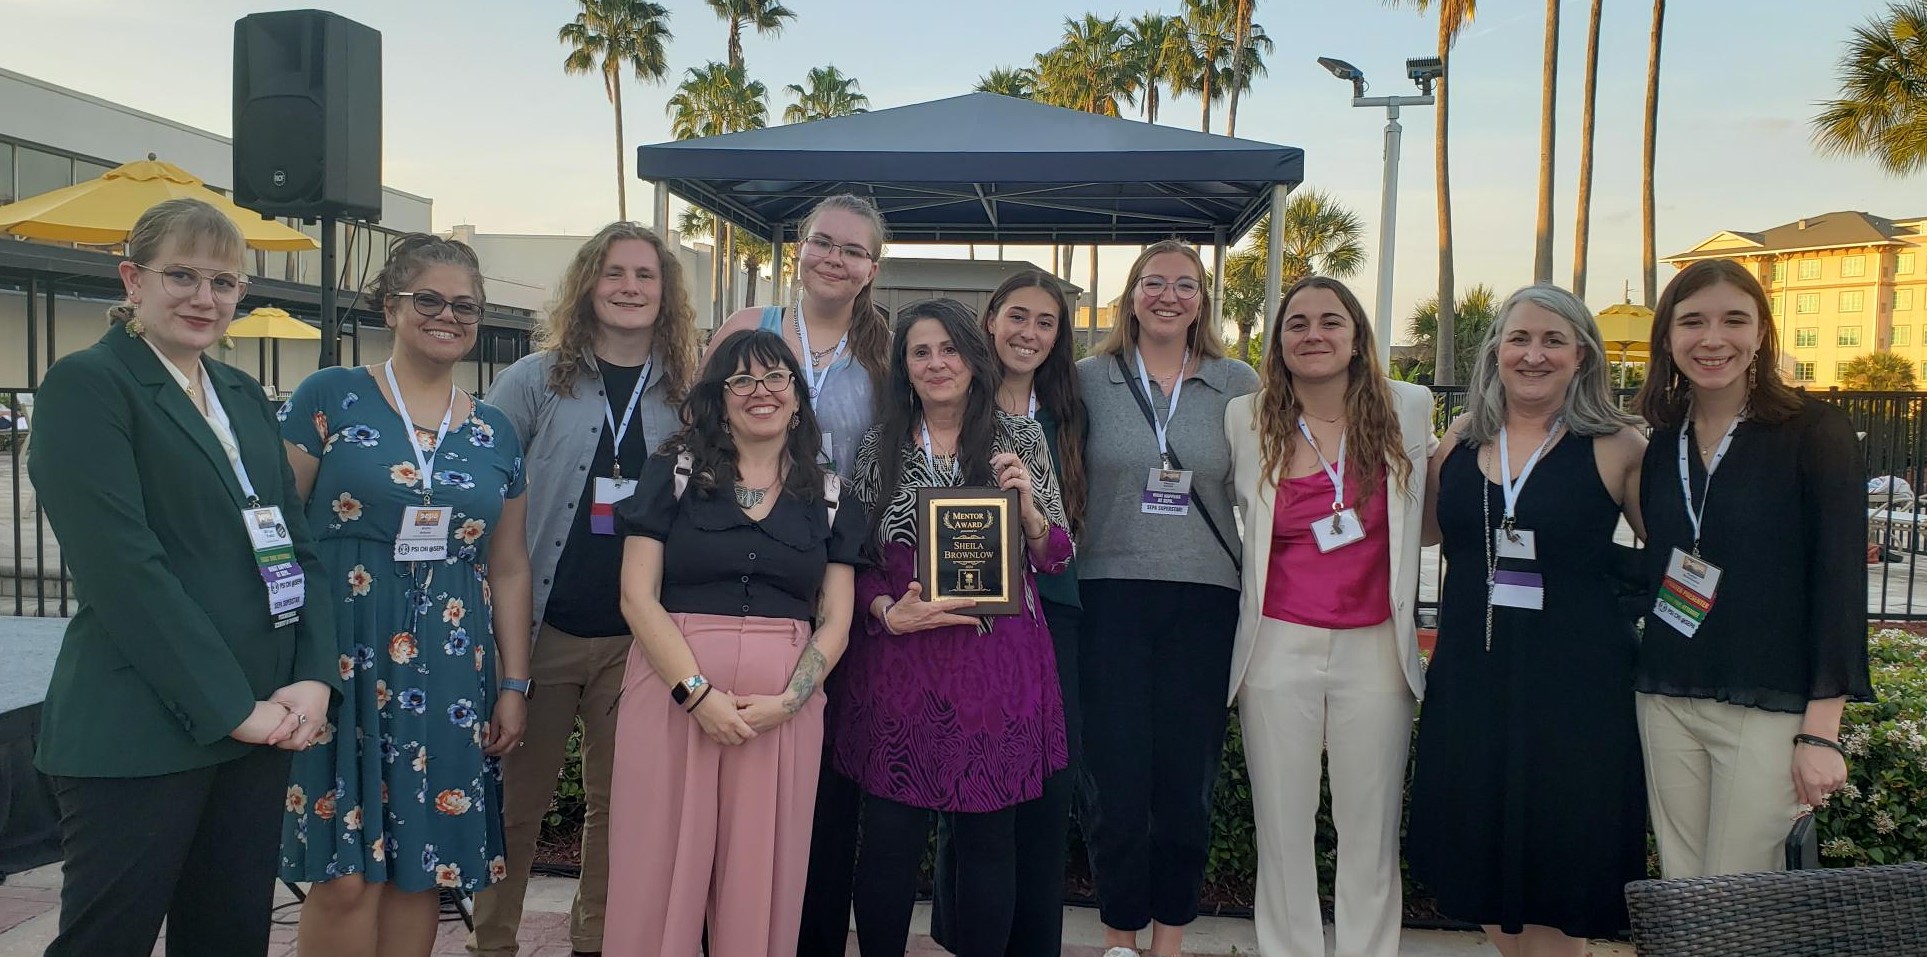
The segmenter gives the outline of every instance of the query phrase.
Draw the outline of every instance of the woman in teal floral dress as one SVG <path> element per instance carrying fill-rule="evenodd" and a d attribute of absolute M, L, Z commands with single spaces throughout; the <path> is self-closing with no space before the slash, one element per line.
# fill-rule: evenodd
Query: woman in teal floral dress
<path fill-rule="evenodd" d="M 472 250 L 428 235 L 398 239 L 370 294 L 381 303 L 396 340 L 392 359 L 378 367 L 324 369 L 304 381 L 283 411 L 283 433 L 329 578 L 325 599 L 335 602 L 342 704 L 311 749 L 297 756 L 286 796 L 281 877 L 314 883 L 302 912 L 300 939 L 302 954 L 375 954 L 428 954 L 436 931 L 440 888 L 474 893 L 504 873 L 497 757 L 519 739 L 525 718 L 531 597 L 524 529 L 523 470 L 517 435 L 503 414 L 455 389 L 452 370 L 471 346 L 481 313 L 481 280 Z M 403 548 L 416 549 L 422 560 L 396 560 Z"/>

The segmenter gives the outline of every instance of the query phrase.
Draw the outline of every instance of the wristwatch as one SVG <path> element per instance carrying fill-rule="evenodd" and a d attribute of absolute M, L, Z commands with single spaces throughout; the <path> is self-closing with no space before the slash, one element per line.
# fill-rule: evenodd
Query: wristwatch
<path fill-rule="evenodd" d="M 532 699 L 533 685 L 532 679 L 503 678 L 500 683 L 500 689 L 504 691 L 521 693 L 525 699 Z"/>
<path fill-rule="evenodd" d="M 671 687 L 672 698 L 678 706 L 685 706 L 692 696 L 708 684 L 707 679 L 699 673 L 689 677 Z"/>

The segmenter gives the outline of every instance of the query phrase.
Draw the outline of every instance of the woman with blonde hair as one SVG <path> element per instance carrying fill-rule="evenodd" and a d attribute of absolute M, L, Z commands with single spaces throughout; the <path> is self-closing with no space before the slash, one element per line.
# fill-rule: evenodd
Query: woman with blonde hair
<path fill-rule="evenodd" d="M 1279 957 L 1321 957 L 1325 952 L 1318 890 L 1315 836 L 1322 762 L 1329 766 L 1333 816 L 1340 840 L 1335 891 L 1336 953 L 1350 957 L 1396 957 L 1402 914 L 1399 830 L 1413 713 L 1424 686 L 1414 615 L 1433 398 L 1423 386 L 1388 380 L 1380 366 L 1371 326 L 1355 295 L 1338 280 L 1312 275 L 1288 289 L 1266 343 L 1259 393 L 1231 400 L 1225 416 L 1238 501 L 1245 517 L 1242 604 L 1228 692 L 1239 705 L 1257 827 L 1258 876 L 1255 912 L 1261 952 Z"/>
<path fill-rule="evenodd" d="M 259 954 L 268 950 L 279 802 L 288 780 L 289 750 L 304 749 L 322 733 L 335 686 L 334 611 L 289 464 L 282 454 L 273 410 L 252 377 L 205 354 L 223 337 L 248 286 L 243 238 L 232 221 L 198 199 L 174 199 L 151 207 L 135 222 L 119 270 L 126 298 L 96 345 L 55 362 L 39 390 L 29 472 L 75 582 L 79 606 L 65 633 L 42 712 L 36 766 L 50 778 L 60 809 L 64 866 L 58 934 L 45 952 L 56 957 L 148 957 L 165 918 L 170 953 Z"/>
<path fill-rule="evenodd" d="M 572 732 L 581 721 L 584 804 L 582 871 L 569 921 L 573 951 L 599 953 L 607 911 L 611 780 L 617 712 L 632 635 L 619 603 L 623 542 L 612 512 L 634 493 L 645 462 L 680 426 L 678 411 L 696 365 L 695 322 L 681 263 L 657 235 L 634 222 L 608 224 L 579 248 L 561 278 L 557 298 L 537 336 L 540 350 L 516 362 L 494 381 L 488 400 L 509 419 L 526 449 L 531 491 L 527 527 L 534 587 L 528 728 L 521 746 L 502 759 L 507 877 L 478 896 L 469 950 L 480 957 L 513 957 L 534 848 Z"/>
<path fill-rule="evenodd" d="M 1633 700 L 1633 670 L 1638 641 L 1631 618 L 1618 606 L 1614 536 L 1622 518 L 1641 535 L 1638 492 L 1645 441 L 1632 419 L 1614 406 L 1598 327 L 1585 304 L 1561 288 L 1535 284 L 1506 299 L 1480 349 L 1464 415 L 1452 424 L 1431 461 L 1425 519 L 1427 542 L 1442 542 L 1447 569 L 1441 586 L 1439 640 L 1426 674 L 1427 698 L 1419 727 L 1406 851 L 1414 875 L 1434 891 L 1443 914 L 1481 925 L 1504 957 L 1579 957 L 1588 938 L 1613 936 L 1628 927 L 1623 886 L 1645 875 L 1645 810 Z"/>
<path fill-rule="evenodd" d="M 1151 924 L 1150 954 L 1170 957 L 1181 952 L 1184 927 L 1196 918 L 1209 845 L 1212 788 L 1218 771 L 1227 714 L 1224 699 L 1239 611 L 1240 545 L 1232 511 L 1232 459 L 1224 428 L 1227 403 L 1258 388 L 1257 376 L 1244 362 L 1228 358 L 1213 318 L 1204 265 L 1192 246 L 1166 240 L 1149 246 L 1132 266 L 1118 321 L 1093 355 L 1077 363 L 1081 394 L 1089 419 L 1084 459 L 1088 484 L 1078 568 L 1084 614 L 1079 662 L 1082 675 L 1086 800 L 1082 820 L 1106 931 L 1107 957 L 1134 957 L 1139 931 Z"/>

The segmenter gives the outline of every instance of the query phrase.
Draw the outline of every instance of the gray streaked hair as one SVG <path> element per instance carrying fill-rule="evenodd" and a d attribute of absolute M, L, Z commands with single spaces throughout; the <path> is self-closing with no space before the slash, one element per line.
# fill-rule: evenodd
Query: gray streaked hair
<path fill-rule="evenodd" d="M 1459 440 L 1477 446 L 1494 440 L 1505 421 L 1506 399 L 1498 368 L 1498 350 L 1511 314 L 1520 304 L 1531 303 L 1552 312 L 1568 322 L 1581 349 L 1579 365 L 1571 381 L 1560 413 L 1567 429 L 1580 436 L 1612 435 L 1625 426 L 1639 424 L 1637 419 L 1620 411 L 1613 403 L 1606 358 L 1598 326 L 1589 308 L 1573 294 L 1556 286 L 1541 283 L 1521 288 L 1506 299 L 1482 341 L 1467 396 L 1466 421 Z"/>

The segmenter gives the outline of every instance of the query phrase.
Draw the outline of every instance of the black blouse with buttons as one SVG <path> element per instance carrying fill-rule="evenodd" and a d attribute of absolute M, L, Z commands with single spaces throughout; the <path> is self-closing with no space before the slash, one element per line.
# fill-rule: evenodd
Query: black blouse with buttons
<path fill-rule="evenodd" d="M 691 482 L 680 501 L 674 495 L 674 458 L 658 454 L 648 459 L 634 495 L 615 508 L 621 534 L 654 538 L 664 543 L 664 567 L 660 602 L 668 612 L 810 620 L 828 563 L 863 567 L 862 546 L 869 529 L 864 510 L 850 495 L 841 495 L 833 529 L 821 493 L 808 503 L 785 489 L 767 517 L 754 521 L 737 506 L 730 490 L 720 488 L 708 494 Z"/>

